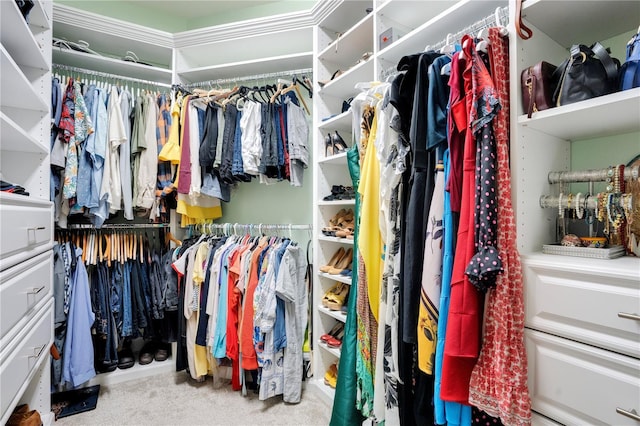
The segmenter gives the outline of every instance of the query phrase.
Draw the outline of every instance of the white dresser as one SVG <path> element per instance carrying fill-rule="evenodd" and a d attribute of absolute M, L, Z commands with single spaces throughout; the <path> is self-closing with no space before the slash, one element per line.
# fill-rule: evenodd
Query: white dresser
<path fill-rule="evenodd" d="M 16 405 L 24 403 L 39 411 L 45 425 L 53 422 L 50 407 L 50 362 L 49 349 L 53 341 L 52 251 L 53 239 L 53 209 L 49 197 L 50 104 L 51 94 L 51 1 L 35 0 L 27 24 L 14 0 L 0 1 L 0 71 L 2 75 L 0 93 L 0 172 L 3 181 L 22 186 L 29 192 L 29 196 L 0 192 L 0 424 L 6 422 Z"/>

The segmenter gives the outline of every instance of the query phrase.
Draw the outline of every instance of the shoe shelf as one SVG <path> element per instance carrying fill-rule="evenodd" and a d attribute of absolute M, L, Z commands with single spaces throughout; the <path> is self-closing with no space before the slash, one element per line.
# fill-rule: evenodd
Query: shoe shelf
<path fill-rule="evenodd" d="M 377 15 L 379 19 L 378 29 L 378 35 L 389 28 L 393 28 L 405 34 L 407 34 L 452 6 L 453 1 L 433 1 L 429 2 L 429 7 L 416 7 L 416 0 L 386 0 L 377 8 Z"/>
<path fill-rule="evenodd" d="M 527 118 L 526 114 L 518 117 L 518 124 L 564 140 L 578 140 L 640 131 L 640 88 L 636 88 L 553 108 L 533 113 L 532 119 Z M 607 117 L 605 126 L 602 117 Z"/>
<path fill-rule="evenodd" d="M 343 131 L 349 133 L 351 132 L 352 124 L 351 109 L 344 112 L 336 115 L 321 122 L 317 127 L 324 133 L 335 130 Z"/>
<path fill-rule="evenodd" d="M 323 342 L 319 340 L 318 339 L 317 343 L 320 348 L 337 358 L 340 358 L 340 348 L 332 348 L 327 345 Z"/>
<path fill-rule="evenodd" d="M 49 66 L 42 47 L 38 42 L 32 31 L 42 30 L 42 28 L 28 25 L 22 15 L 15 1 L 0 1 L 0 14 L 1 18 L 0 32 L 0 36 L 3 46 L 11 56 L 17 64 L 23 67 L 28 67 L 42 70 L 43 73 L 48 70 Z"/>
<path fill-rule="evenodd" d="M 319 61 L 330 62 L 338 67 L 342 70 L 351 66 L 359 60 L 365 52 L 372 52 L 373 50 L 371 33 L 373 33 L 373 14 L 370 13 L 362 19 L 342 35 L 337 37 L 334 41 L 318 54 Z M 334 71 L 329 70 L 329 77 Z M 321 74 L 320 79 L 324 79 Z"/>
<path fill-rule="evenodd" d="M 351 276 L 349 276 L 335 275 L 322 272 L 319 272 L 318 275 L 325 278 L 335 281 L 341 282 L 347 284 L 351 285 Z"/>
<path fill-rule="evenodd" d="M 322 235 L 324 236 L 318 236 L 318 240 L 322 241 L 338 243 L 344 244 L 353 245 L 353 239 L 344 238 L 327 236 Z"/>
<path fill-rule="evenodd" d="M 320 206 L 355 206 L 355 199 L 349 199 L 347 200 L 323 201 L 319 201 L 316 203 Z"/>
<path fill-rule="evenodd" d="M 0 112 L 0 133 L 2 136 L 2 146 L 3 150 L 32 152 L 42 154 L 48 154 L 48 149 L 34 137 L 26 132 L 16 123 L 10 118 L 2 112 Z"/>
<path fill-rule="evenodd" d="M 1 106 L 26 110 L 40 111 L 42 116 L 48 113 L 48 106 L 40 95 L 36 91 L 32 84 L 22 72 L 17 64 L 2 43 L 0 46 L 0 61 L 3 72 L 2 82 L 0 89 L 2 95 Z M 2 5 L 7 2 L 0 2 Z"/>
<path fill-rule="evenodd" d="M 318 304 L 318 311 L 339 321 L 344 323 L 346 320 L 347 315 L 341 311 L 338 311 L 332 310 L 320 304 L 319 306 Z"/>
<path fill-rule="evenodd" d="M 348 69 L 342 74 L 326 84 L 319 92 L 320 96 L 327 96 L 339 98 L 344 100 L 357 94 L 359 91 L 356 87 L 356 83 L 371 81 L 373 76 L 374 68 L 374 62 L 371 57 L 369 60 L 360 63 Z"/>
<path fill-rule="evenodd" d="M 347 153 L 346 151 L 334 155 L 328 156 L 324 158 L 318 160 L 318 163 L 331 164 L 338 164 L 338 165 L 342 164 L 346 165 L 347 161 Z"/>

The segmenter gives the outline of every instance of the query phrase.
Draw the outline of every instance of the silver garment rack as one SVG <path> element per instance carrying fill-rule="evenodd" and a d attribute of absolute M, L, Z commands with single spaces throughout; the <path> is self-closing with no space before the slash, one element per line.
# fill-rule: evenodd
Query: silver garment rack
<path fill-rule="evenodd" d="M 313 226 L 309 224 L 250 224 L 228 223 L 209 223 L 211 224 L 191 225 L 193 231 L 196 231 L 200 233 L 216 233 L 216 232 L 228 234 L 250 234 L 255 232 L 261 234 L 266 231 L 276 231 L 276 232 L 313 230 Z"/>
<path fill-rule="evenodd" d="M 551 171 L 548 175 L 548 180 L 550 184 L 559 183 L 596 182 L 606 181 L 609 179 L 613 180 L 612 172 L 615 173 L 616 167 L 609 167 L 611 168 L 579 171 Z M 631 167 L 625 167 L 624 172 L 624 181 L 638 181 L 640 172 L 640 166 L 635 166 Z"/>
<path fill-rule="evenodd" d="M 509 21 L 509 6 L 498 7 L 495 12 L 479 20 L 459 31 L 458 32 L 449 34 L 446 38 L 435 44 L 426 45 L 425 51 L 430 50 L 439 50 L 444 46 L 454 40 L 456 41 L 461 39 L 464 35 L 468 34 L 475 35 L 483 29 L 495 26 L 496 24 L 506 26 Z"/>
<path fill-rule="evenodd" d="M 166 228 L 170 227 L 170 223 L 160 223 L 156 224 L 146 223 L 123 223 L 121 224 L 104 224 L 102 227 L 98 228 L 91 224 L 69 224 L 66 229 L 60 228 L 60 230 L 68 230 L 89 229 L 98 231 L 108 229 L 106 230 L 117 229 L 139 229 L 162 228 Z"/>
<path fill-rule="evenodd" d="M 258 81 L 271 79 L 279 77 L 289 77 L 300 74 L 312 74 L 313 70 L 312 68 L 303 68 L 305 69 L 300 69 L 267 73 L 239 77 L 215 79 L 194 83 L 186 84 L 185 87 L 190 88 L 194 88 L 211 87 L 217 85 L 224 85 L 232 83 L 251 81 Z"/>
<path fill-rule="evenodd" d="M 122 80 L 152 86 L 167 88 L 172 88 L 170 84 L 163 83 L 131 77 L 119 75 L 72 66 L 53 63 L 51 68 L 54 70 L 71 72 L 72 73 L 76 73 L 115 80 Z"/>

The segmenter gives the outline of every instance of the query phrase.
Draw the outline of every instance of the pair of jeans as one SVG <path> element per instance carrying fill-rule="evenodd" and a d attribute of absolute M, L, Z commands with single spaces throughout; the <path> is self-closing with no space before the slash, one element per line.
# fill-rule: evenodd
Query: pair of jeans
<path fill-rule="evenodd" d="M 121 301 L 122 325 L 121 337 L 129 337 L 133 335 L 132 297 L 131 284 L 132 265 L 133 261 L 129 260 L 124 264 L 123 283 L 123 288 Z"/>

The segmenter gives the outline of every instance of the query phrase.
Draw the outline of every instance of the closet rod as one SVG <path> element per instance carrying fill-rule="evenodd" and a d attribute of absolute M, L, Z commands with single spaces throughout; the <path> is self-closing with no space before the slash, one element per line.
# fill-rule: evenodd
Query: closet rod
<path fill-rule="evenodd" d="M 104 224 L 101 228 L 97 228 L 91 224 L 69 224 L 67 227 L 68 230 L 81 229 L 104 230 L 102 229 L 136 229 L 157 228 L 161 228 L 170 227 L 170 224 L 166 223 L 150 224 L 144 224 L 132 223 L 130 224 L 124 223 L 122 224 Z M 61 231 L 65 229 L 60 228 Z"/>
<path fill-rule="evenodd" d="M 142 84 L 155 86 L 169 88 L 173 87 L 169 84 L 163 83 L 131 77 L 124 76 L 98 71 L 82 68 L 61 64 L 53 63 L 51 67 L 55 70 L 66 71 L 78 73 L 87 75 L 107 78 L 117 80 L 123 80 L 140 83 Z"/>
<path fill-rule="evenodd" d="M 314 70 L 311 68 L 303 68 L 305 69 L 300 69 L 267 73 L 253 75 L 240 77 L 214 79 L 206 81 L 186 84 L 186 87 L 209 87 L 214 85 L 218 85 L 241 82 L 244 81 L 252 81 L 270 79 L 278 77 L 290 76 L 298 74 L 311 74 Z"/>
<path fill-rule="evenodd" d="M 192 229 L 202 232 L 200 233 L 210 233 L 217 229 L 228 233 L 232 231 L 237 234 L 240 231 L 246 232 L 257 231 L 260 233 L 263 231 L 282 231 L 305 230 L 311 230 L 314 228 L 309 224 L 250 224 L 227 223 L 209 223 L 211 224 L 191 225 Z"/>
<path fill-rule="evenodd" d="M 461 39 L 465 34 L 475 35 L 483 29 L 492 27 L 496 25 L 500 25 L 506 27 L 506 25 L 509 21 L 509 6 L 497 7 L 495 12 L 477 21 L 461 30 L 456 33 L 451 33 L 444 39 L 436 44 L 426 46 L 425 51 L 430 50 L 439 50 L 444 46 L 452 42 L 450 41 L 452 40 L 456 41 Z"/>
<path fill-rule="evenodd" d="M 594 182 L 607 181 L 608 179 L 613 180 L 618 166 L 604 169 L 577 171 L 551 171 L 548 175 L 548 180 L 550 184 L 559 183 L 584 182 Z M 640 173 L 640 166 L 636 166 L 632 167 L 625 167 L 624 174 L 624 181 L 637 181 Z"/>

